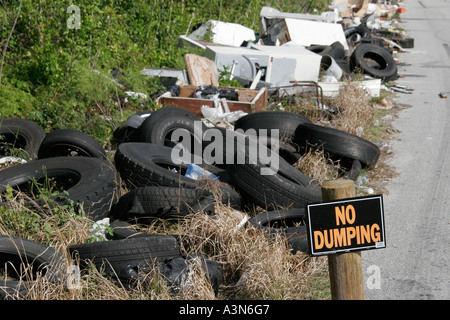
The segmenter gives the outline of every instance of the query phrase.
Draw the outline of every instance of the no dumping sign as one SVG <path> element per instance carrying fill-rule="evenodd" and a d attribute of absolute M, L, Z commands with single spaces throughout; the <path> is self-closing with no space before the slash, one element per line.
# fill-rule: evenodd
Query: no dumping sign
<path fill-rule="evenodd" d="M 385 238 L 384 217 L 383 202 L 382 195 L 343 199 L 320 203 L 310 204 L 306 205 L 306 218 L 310 255 L 318 255 L 333 254 L 361 250 L 385 248 Z"/>

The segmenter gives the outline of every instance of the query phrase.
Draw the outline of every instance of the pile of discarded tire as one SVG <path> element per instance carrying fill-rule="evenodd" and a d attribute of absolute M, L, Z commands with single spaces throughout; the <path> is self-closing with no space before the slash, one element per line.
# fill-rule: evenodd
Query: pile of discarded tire
<path fill-rule="evenodd" d="M 42 129 L 28 120 L 14 119 L 0 119 L 0 135 L 7 139 L 0 142 L 0 154 L 6 157 L 10 148 L 24 150 L 25 162 L 0 170 L 0 192 L 5 192 L 8 185 L 16 190 L 27 190 L 35 179 L 39 181 L 49 177 L 54 178 L 65 191 L 51 197 L 57 205 L 70 203 L 83 209 L 87 217 L 95 221 L 109 217 L 115 233 L 108 241 L 72 245 L 69 249 L 71 257 L 83 265 L 87 260 L 99 267 L 107 267 L 105 271 L 112 276 L 127 281 L 138 280 L 156 264 L 175 292 L 183 286 L 178 275 L 187 271 L 191 262 L 200 258 L 206 276 L 216 293 L 224 279 L 221 265 L 201 255 L 183 256 L 179 247 L 185 245 L 178 235 L 149 235 L 136 232 L 133 228 L 134 223 L 148 223 L 156 219 L 183 219 L 194 211 L 214 216 L 217 202 L 250 214 L 255 207 L 263 208 L 263 212 L 252 216 L 245 226 L 259 228 L 268 234 L 284 234 L 293 252 L 307 252 L 306 231 L 304 224 L 304 209 L 306 204 L 321 201 L 321 192 L 318 182 L 304 174 L 293 165 L 309 147 L 323 148 L 327 155 L 347 165 L 343 178 L 356 179 L 361 168 L 376 165 L 380 151 L 376 145 L 364 139 L 342 131 L 314 124 L 308 118 L 294 113 L 270 111 L 249 114 L 236 121 L 234 130 L 206 127 L 199 117 L 184 109 L 166 106 L 156 111 L 134 114 L 115 130 L 112 139 L 116 148 L 113 162 L 108 161 L 106 154 L 98 141 L 81 131 L 64 129 L 45 134 Z M 217 139 L 214 160 L 202 158 L 193 166 L 188 162 L 178 163 L 172 153 L 180 142 L 173 137 L 178 128 L 187 135 L 191 150 L 200 145 L 202 156 L 212 143 L 211 135 Z M 41 245 L 3 235 L 0 239 L 0 261 L 3 265 L 11 256 L 20 256 L 21 252 L 12 253 L 11 247 L 19 240 L 25 251 L 33 254 L 43 250 Z M 258 157 L 252 159 L 246 151 L 243 158 L 239 158 L 238 151 L 247 150 L 254 141 L 265 155 L 276 156 L 277 168 L 270 174 L 261 174 L 263 169 L 272 169 Z M 11 282 L 0 288 L 0 298 L 10 296 L 11 290 L 23 294 L 24 287 Z M 250 128 L 257 132 L 279 129 L 279 136 L 246 135 Z M 25 204 L 42 213 L 46 204 L 39 198 Z M 204 187 L 205 179 L 218 181 L 214 191 Z M 208 174 L 197 179 L 193 173 L 192 168 Z M 120 180 L 126 185 L 126 193 L 121 195 Z M 200 126 L 202 134 L 200 139 L 195 133 Z"/>
<path fill-rule="evenodd" d="M 397 66 L 391 47 L 393 46 L 401 50 L 414 47 L 414 38 L 404 37 L 397 33 L 392 31 L 388 32 L 382 29 L 372 29 L 368 27 L 367 20 L 371 18 L 369 14 L 362 19 L 360 25 L 343 25 L 345 36 L 350 49 L 346 51 L 340 42 L 336 42 L 330 45 L 313 45 L 306 48 L 322 56 L 321 68 L 333 75 L 349 77 L 359 72 L 365 75 L 385 81 L 392 81 L 398 79 Z"/>

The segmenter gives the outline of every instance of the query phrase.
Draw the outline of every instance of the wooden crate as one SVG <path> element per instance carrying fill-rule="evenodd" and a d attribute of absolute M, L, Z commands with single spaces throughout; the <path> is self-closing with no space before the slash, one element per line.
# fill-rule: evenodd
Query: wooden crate
<path fill-rule="evenodd" d="M 267 88 L 262 88 L 259 90 L 244 88 L 228 87 L 222 86 L 218 89 L 236 90 L 238 94 L 238 101 L 227 100 L 228 106 L 231 112 L 241 110 L 247 113 L 251 113 L 263 110 L 267 108 L 268 93 Z M 179 107 L 190 111 L 202 118 L 201 107 L 205 105 L 210 107 L 214 107 L 214 100 L 194 98 L 194 94 L 197 88 L 198 87 L 190 85 L 180 86 L 180 93 L 178 97 L 161 97 L 156 101 L 159 106 L 166 107 Z"/>

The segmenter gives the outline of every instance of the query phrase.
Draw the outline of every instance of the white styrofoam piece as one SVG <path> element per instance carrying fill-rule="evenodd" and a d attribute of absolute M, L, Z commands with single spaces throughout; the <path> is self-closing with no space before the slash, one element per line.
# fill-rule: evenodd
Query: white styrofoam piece
<path fill-rule="evenodd" d="M 238 47 L 245 41 L 256 41 L 255 31 L 251 29 L 241 25 L 235 23 L 225 22 L 214 20 L 209 20 L 203 24 L 189 35 L 188 36 L 190 39 L 202 41 L 206 41 L 211 42 L 217 44 L 233 46 Z"/>

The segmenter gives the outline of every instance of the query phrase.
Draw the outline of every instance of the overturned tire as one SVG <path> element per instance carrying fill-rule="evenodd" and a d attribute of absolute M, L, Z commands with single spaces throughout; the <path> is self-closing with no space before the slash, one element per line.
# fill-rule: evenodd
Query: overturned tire
<path fill-rule="evenodd" d="M 281 111 L 263 111 L 252 113 L 238 119 L 235 123 L 235 130 L 240 129 L 245 132 L 250 129 L 255 129 L 257 136 L 260 129 L 267 129 L 267 137 L 271 137 L 271 130 L 279 130 L 279 139 L 284 138 L 289 139 L 293 138 L 296 129 L 299 124 L 306 123 L 312 123 L 312 121 L 306 117 L 299 114 Z"/>
<path fill-rule="evenodd" d="M 44 139 L 46 135 L 43 129 L 35 123 L 31 121 L 23 119 L 0 119 L 0 155 L 5 155 L 13 149 L 18 149 L 24 151 L 19 156 L 26 160 L 31 160 L 37 158 L 39 148 L 43 139 Z"/>
<path fill-rule="evenodd" d="M 376 164 L 380 155 L 380 150 L 375 144 L 365 139 L 344 131 L 333 128 L 312 124 L 303 124 L 298 126 L 295 135 L 295 142 L 304 152 L 308 146 L 319 148 L 323 148 L 324 151 L 332 156 L 354 160 L 357 160 L 366 167 L 370 167 Z"/>
<path fill-rule="evenodd" d="M 96 139 L 81 131 L 73 129 L 59 129 L 47 134 L 41 143 L 38 152 L 38 158 L 40 159 L 63 156 L 74 156 L 95 157 L 103 159 L 106 159 L 106 154 L 104 149 Z"/>
<path fill-rule="evenodd" d="M 198 116 L 187 110 L 176 107 L 164 107 L 154 112 L 143 121 L 136 133 L 137 141 L 142 142 L 147 142 L 162 145 L 171 146 L 175 143 L 179 142 L 183 142 L 183 145 L 193 151 L 193 142 L 197 138 L 197 143 L 201 143 L 201 136 L 197 137 L 194 135 L 195 125 L 198 124 L 200 128 L 204 131 L 206 127 Z M 193 140 L 188 143 L 185 141 L 179 141 L 172 135 L 176 129 L 184 131 L 183 137 L 186 136 Z"/>
<path fill-rule="evenodd" d="M 347 41 L 350 45 L 354 46 L 359 44 L 362 38 L 370 37 L 371 33 L 371 31 L 367 26 L 363 25 L 358 26 L 346 29 L 344 32 L 345 38 L 346 36 Z"/>
<path fill-rule="evenodd" d="M 172 148 L 166 146 L 149 143 L 134 142 L 120 144 L 116 152 L 114 160 L 116 167 L 119 172 L 122 179 L 132 188 L 148 186 L 188 187 L 195 188 L 196 184 L 196 180 L 184 176 L 185 175 L 188 164 L 175 164 L 172 158 Z"/>
<path fill-rule="evenodd" d="M 186 188 L 165 187 L 157 186 L 148 186 L 134 189 L 122 196 L 117 203 L 111 210 L 111 216 L 116 219 L 126 220 L 131 219 L 138 219 L 139 222 L 150 220 L 156 218 L 166 219 L 181 218 L 190 214 L 194 211 L 202 211 L 208 214 L 214 214 L 214 199 L 211 193 L 205 190 Z"/>
<path fill-rule="evenodd" d="M 296 209 L 263 212 L 259 213 L 248 220 L 248 224 L 262 230 L 270 236 L 272 235 L 281 234 L 285 237 L 292 252 L 292 253 L 301 252 L 308 252 L 307 233 L 305 223 L 305 208 L 298 208 Z"/>
<path fill-rule="evenodd" d="M 175 237 L 168 235 L 147 235 L 142 237 L 136 237 L 125 239 L 73 245 L 69 247 L 69 252 L 74 260 L 79 260 L 82 267 L 87 267 L 90 263 L 94 264 L 97 268 L 104 268 L 106 274 L 112 275 L 116 275 L 120 278 L 127 279 L 137 279 L 138 269 L 149 270 L 157 263 L 169 259 L 181 256 L 180 249 Z"/>
<path fill-rule="evenodd" d="M 65 270 L 65 261 L 62 255 L 53 248 L 34 241 L 7 235 L 0 235 L 0 273 L 16 280 L 5 280 L 0 282 L 0 300 L 9 299 L 22 298 L 26 296 L 29 288 L 31 288 L 37 276 L 44 277 L 51 283 L 58 283 L 62 280 L 63 270 Z M 22 270 L 25 274 L 18 274 L 18 270 Z"/>
<path fill-rule="evenodd" d="M 14 166 L 0 171 L 0 193 L 4 193 L 8 185 L 18 191 L 22 191 L 28 194 L 33 199 L 26 204 L 38 210 L 48 205 L 52 206 L 52 201 L 59 205 L 74 204 L 78 207 L 82 207 L 87 216 L 94 220 L 98 220 L 108 216 L 111 204 L 115 201 L 115 197 L 118 191 L 116 170 L 108 161 L 96 158 L 82 157 L 54 157 L 56 158 L 40 159 L 31 161 L 27 163 Z M 52 179 L 58 191 L 57 194 L 48 197 L 51 201 L 34 197 L 33 186 L 46 183 L 47 179 Z"/>
<path fill-rule="evenodd" d="M 115 165 L 121 177 L 130 188 L 149 186 L 162 186 L 182 188 L 186 187 L 195 188 L 198 182 L 194 179 L 185 176 L 187 169 L 192 162 L 186 161 L 180 161 L 178 152 L 171 147 L 149 143 L 135 142 L 130 142 L 119 145 L 114 158 Z M 214 174 L 220 178 L 226 172 L 206 164 L 200 164 L 198 165 Z M 178 161 L 182 163 L 177 164 Z"/>
<path fill-rule="evenodd" d="M 387 81 L 395 80 L 398 78 L 397 71 L 397 66 L 393 57 L 386 48 L 368 43 L 362 43 L 356 47 L 350 58 L 350 66 L 352 70 L 356 69 L 360 69 L 362 73 Z"/>
<path fill-rule="evenodd" d="M 231 185 L 235 187 L 240 193 L 244 199 L 263 208 L 274 209 L 288 207 L 298 208 L 312 202 L 316 202 L 321 200 L 321 192 L 317 182 L 289 164 L 283 158 L 278 158 L 278 166 L 274 167 L 272 163 L 268 164 L 264 164 L 258 159 L 254 162 L 250 161 L 250 157 L 246 151 L 245 156 L 245 163 L 241 164 L 237 163 L 226 166 Z"/>

